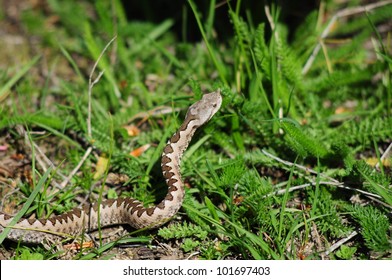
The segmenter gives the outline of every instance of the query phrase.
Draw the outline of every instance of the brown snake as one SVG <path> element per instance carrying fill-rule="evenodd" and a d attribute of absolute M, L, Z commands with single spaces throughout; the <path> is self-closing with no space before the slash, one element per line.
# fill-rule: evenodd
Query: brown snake
<path fill-rule="evenodd" d="M 97 230 L 99 226 L 104 227 L 120 224 L 128 224 L 132 227 L 137 229 L 146 228 L 155 228 L 160 226 L 172 218 L 178 211 L 182 205 L 185 195 L 184 184 L 181 178 L 180 169 L 180 163 L 182 155 L 187 148 L 196 130 L 201 126 L 210 120 L 213 115 L 219 110 L 222 102 L 222 98 L 219 91 L 206 94 L 200 100 L 189 107 L 184 121 L 178 130 L 169 140 L 163 151 L 161 165 L 164 178 L 168 187 L 168 191 L 165 197 L 159 204 L 148 208 L 144 207 L 142 202 L 131 198 L 108 199 L 99 204 L 96 203 L 91 206 L 86 206 L 82 208 L 76 208 L 70 211 L 60 215 L 54 216 L 48 219 L 23 219 L 19 221 L 11 229 L 7 237 L 9 240 L 20 241 L 26 243 L 41 243 L 45 240 L 59 240 L 66 236 L 74 236 L 82 233 Z M 7 227 L 13 217 L 0 212 L 0 234 L 6 226 Z"/>

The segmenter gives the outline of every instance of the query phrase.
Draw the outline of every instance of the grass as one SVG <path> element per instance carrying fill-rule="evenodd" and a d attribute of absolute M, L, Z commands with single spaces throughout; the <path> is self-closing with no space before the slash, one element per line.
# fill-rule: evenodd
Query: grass
<path fill-rule="evenodd" d="M 195 19 L 202 42 L 180 41 L 171 31 L 174 21 L 169 19 L 157 24 L 128 20 L 119 1 L 66 1 L 50 0 L 46 9 L 28 9 L 20 12 L 17 27 L 25 32 L 18 35 L 28 47 L 32 37 L 36 42 L 33 48 L 16 54 L 13 63 L 0 63 L 0 146 L 7 146 L 0 154 L 0 179 L 3 211 L 13 214 L 42 217 L 62 213 L 86 202 L 131 195 L 151 206 L 165 196 L 166 188 L 160 169 L 160 156 L 163 146 L 182 121 L 186 108 L 205 93 L 221 88 L 224 99 L 221 110 L 195 137 L 183 160 L 182 173 L 187 183 L 186 198 L 180 213 L 168 224 L 157 230 L 139 231 L 128 229 L 126 237 L 109 239 L 100 231 L 94 248 L 77 249 L 71 255 L 62 248 L 43 246 L 31 246 L 4 241 L 1 250 L 5 257 L 17 259 L 48 259 L 55 258 L 98 259 L 111 258 L 128 243 L 150 248 L 156 258 L 158 243 L 177 251 L 177 258 L 222 259 L 390 259 L 392 251 L 391 223 L 392 191 L 391 163 L 392 115 L 390 31 L 382 31 L 392 12 L 392 6 L 381 3 L 367 7 L 367 14 L 356 7 L 343 8 L 332 2 L 325 2 L 305 17 L 300 25 L 289 33 L 288 25 L 281 19 L 283 8 L 277 6 L 265 7 L 265 23 L 253 22 L 249 9 L 243 15 L 241 0 L 234 6 L 224 5 L 234 36 L 222 39 L 213 29 L 217 21 L 214 1 L 204 10 L 191 0 L 184 7 L 187 16 Z M 0 60 L 8 62 L 5 51 Z M 150 147 L 140 153 L 139 147 Z"/>

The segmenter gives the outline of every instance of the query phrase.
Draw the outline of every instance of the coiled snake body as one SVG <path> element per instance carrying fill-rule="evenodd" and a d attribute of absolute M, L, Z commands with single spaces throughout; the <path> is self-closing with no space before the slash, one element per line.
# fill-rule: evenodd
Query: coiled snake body
<path fill-rule="evenodd" d="M 155 228 L 160 226 L 172 218 L 178 211 L 182 205 L 185 193 L 184 186 L 180 173 L 180 163 L 182 155 L 187 148 L 197 128 L 209 121 L 214 114 L 219 110 L 222 102 L 222 98 L 219 91 L 203 95 L 201 100 L 189 107 L 184 121 L 176 133 L 172 136 L 163 150 L 161 166 L 164 178 L 168 187 L 168 192 L 164 199 L 158 204 L 152 207 L 146 208 L 140 201 L 130 198 L 123 198 L 106 200 L 101 203 L 74 209 L 66 213 L 52 217 L 48 219 L 23 219 L 19 221 L 11 229 L 7 237 L 8 239 L 28 243 L 41 243 L 45 240 L 58 240 L 62 238 L 66 235 L 70 236 L 74 236 L 84 232 L 90 232 L 98 229 L 98 224 L 102 227 L 120 224 L 128 224 L 134 228 L 138 229 L 143 228 Z M 0 213 L 0 233 L 10 223 L 12 217 L 4 213 Z"/>

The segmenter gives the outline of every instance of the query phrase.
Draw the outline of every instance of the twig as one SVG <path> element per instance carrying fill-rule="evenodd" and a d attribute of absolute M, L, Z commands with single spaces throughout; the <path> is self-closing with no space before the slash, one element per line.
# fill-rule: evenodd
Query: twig
<path fill-rule="evenodd" d="M 111 1 L 111 9 L 113 29 L 115 34 L 118 34 L 118 16 L 116 12 L 116 6 L 115 1 Z M 117 58 L 117 53 L 118 43 L 116 40 L 113 45 L 113 48 L 110 55 L 110 61 L 111 65 L 115 65 Z"/>
<path fill-rule="evenodd" d="M 104 72 L 105 71 L 101 71 L 98 75 L 97 77 L 93 82 L 92 77 L 99 62 L 104 54 L 108 48 L 113 42 L 117 37 L 118 36 L 114 36 L 107 44 L 104 48 L 100 54 L 91 71 L 89 77 L 88 98 L 88 107 L 87 128 L 87 132 L 88 136 L 91 140 L 92 136 L 91 125 L 91 104 L 92 90 L 94 86 L 100 79 Z"/>
<path fill-rule="evenodd" d="M 271 158 L 288 166 L 294 166 L 300 169 L 313 174 L 322 176 L 323 177 L 336 183 L 340 183 L 339 184 L 341 183 L 335 179 L 324 174 L 316 171 L 310 168 L 284 160 L 280 158 L 269 153 L 263 149 L 262 152 L 262 153 Z"/>
<path fill-rule="evenodd" d="M 26 131 L 22 125 L 18 125 L 16 128 L 19 134 L 20 135 L 24 137 L 25 142 L 30 149 L 33 149 L 33 145 L 38 152 L 38 154 L 35 154 L 35 159 L 36 157 L 37 162 L 44 172 L 48 171 L 47 170 L 47 166 L 46 163 L 50 164 L 49 165 L 49 166 L 53 166 L 53 164 L 48 158 L 47 161 L 45 161 L 41 158 L 45 158 L 45 156 L 41 157 L 40 155 L 44 155 L 43 154 L 41 150 L 29 137 Z"/>
<path fill-rule="evenodd" d="M 318 249 L 319 247 L 321 252 L 321 248 L 325 248 L 322 243 L 320 235 L 317 229 L 317 225 L 316 225 L 315 221 L 312 221 L 311 223 L 311 227 L 312 229 L 310 233 L 312 237 L 312 238 L 316 243 Z"/>
<path fill-rule="evenodd" d="M 355 7 L 351 8 L 347 8 L 337 12 L 336 15 L 339 19 L 340 18 L 353 15 L 355 14 L 362 13 L 381 7 L 390 4 L 392 4 L 392 1 L 390 0 L 386 0 L 388 1 L 383 1 L 375 3 L 372 3 L 368 5 Z"/>
<path fill-rule="evenodd" d="M 379 163 L 381 162 L 392 155 L 392 143 L 390 143 L 390 144 L 381 157 L 379 162 L 377 162 L 377 165 L 376 163 L 375 168 L 379 169 L 377 168 L 379 168 Z"/>
<path fill-rule="evenodd" d="M 174 112 L 178 112 L 182 110 L 179 108 L 173 109 L 172 107 L 166 106 L 159 106 L 157 107 L 147 111 L 140 112 L 131 117 L 127 122 L 128 123 L 130 123 L 137 119 L 144 119 L 148 118 L 152 116 L 152 117 L 156 116 L 160 116 L 173 113 Z"/>
<path fill-rule="evenodd" d="M 18 125 L 17 128 L 18 133 L 25 138 L 25 142 L 28 147 L 33 150 L 33 146 L 37 153 L 35 154 L 35 158 L 37 162 L 43 171 L 45 172 L 50 168 L 52 167 L 52 170 L 55 170 L 56 174 L 61 177 L 65 179 L 65 175 L 60 172 L 59 169 L 55 168 L 55 166 L 53 162 L 47 157 L 36 143 L 30 139 L 29 139 L 28 135 L 26 131 L 22 125 Z M 51 182 L 56 188 L 61 188 L 61 187 L 52 177 Z"/>
<path fill-rule="evenodd" d="M 277 42 L 277 43 L 281 42 L 279 40 L 279 38 L 275 25 L 273 18 L 270 12 L 269 6 L 267 5 L 264 6 L 265 13 L 271 28 L 272 32 L 274 33 L 275 39 Z"/>
<path fill-rule="evenodd" d="M 200 254 L 200 253 L 201 252 L 197 251 L 192 253 L 186 258 L 186 260 L 190 260 L 191 258 Z"/>
<path fill-rule="evenodd" d="M 358 234 L 356 231 L 353 231 L 348 237 L 344 238 L 332 245 L 329 249 L 319 255 L 324 256 L 330 255 L 329 254 L 337 249 L 349 240 L 351 239 Z"/>
<path fill-rule="evenodd" d="M 335 186 L 339 188 L 350 190 L 352 191 L 361 193 L 379 202 L 380 201 L 376 199 L 381 197 L 381 196 L 358 189 L 354 188 L 353 188 L 343 185 L 343 183 L 338 183 L 326 181 L 321 181 L 319 182 L 312 182 L 296 186 L 291 187 L 287 190 L 288 192 L 292 192 L 296 190 L 303 189 L 311 186 L 320 185 L 328 185 Z M 266 198 L 275 195 L 280 195 L 286 193 L 286 190 L 287 189 L 280 189 L 278 190 L 263 196 L 263 198 Z"/>
<path fill-rule="evenodd" d="M 300 169 L 327 179 L 331 181 L 322 181 L 318 182 L 319 185 L 330 185 L 335 186 L 339 188 L 345 189 L 361 193 L 365 195 L 375 201 L 382 203 L 379 199 L 383 198 L 381 196 L 355 188 L 352 188 L 347 186 L 335 179 L 324 174 L 298 164 L 283 160 L 271 154 L 264 150 L 261 150 L 265 155 L 285 165 L 290 166 L 294 166 Z M 305 188 L 311 186 L 313 186 L 317 184 L 317 182 L 313 181 L 312 182 L 298 186 L 294 186 L 288 189 L 289 192 L 296 190 Z M 263 197 L 269 197 L 269 196 L 278 194 L 279 195 L 285 193 L 287 189 L 281 189 Z"/>
<path fill-rule="evenodd" d="M 86 151 L 81 160 L 78 164 L 71 172 L 67 177 L 60 185 L 63 189 L 64 188 L 76 173 L 80 168 L 84 162 L 90 154 L 92 152 L 93 148 L 91 147 L 89 147 Z"/>
<path fill-rule="evenodd" d="M 382 205 L 387 208 L 392 209 L 392 206 L 374 197 L 368 196 L 368 198 Z M 390 211 L 390 214 L 392 214 L 392 211 Z"/>
<path fill-rule="evenodd" d="M 118 36 L 114 36 L 107 44 L 102 51 L 99 56 L 97 60 L 94 64 L 89 76 L 88 99 L 88 109 L 87 126 L 87 130 L 88 136 L 91 140 L 92 136 L 91 123 L 91 108 L 92 90 L 95 84 L 99 82 L 100 79 L 104 72 L 105 71 L 100 72 L 95 80 L 91 79 L 99 62 L 104 54 L 108 48 L 113 42 L 117 37 Z M 77 172 L 90 154 L 94 148 L 90 147 L 89 147 L 84 154 L 82 158 L 75 168 L 74 168 L 64 181 L 61 183 L 61 187 L 65 187 L 72 178 Z"/>
<path fill-rule="evenodd" d="M 331 19 L 322 33 L 319 39 L 319 43 L 314 48 L 312 53 L 308 59 L 302 70 L 302 74 L 304 75 L 308 72 L 316 57 L 321 48 L 322 43 L 324 39 L 328 36 L 332 29 L 332 27 L 339 18 L 345 17 L 360 13 L 366 12 L 392 3 L 392 0 L 382 1 L 377 3 L 373 3 L 368 5 L 350 8 L 347 8 L 337 12 Z"/>

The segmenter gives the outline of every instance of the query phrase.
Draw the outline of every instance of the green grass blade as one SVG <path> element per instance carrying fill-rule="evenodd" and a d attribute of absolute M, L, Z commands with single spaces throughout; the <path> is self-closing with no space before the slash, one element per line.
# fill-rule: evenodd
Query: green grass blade
<path fill-rule="evenodd" d="M 52 170 L 52 167 L 49 167 L 45 173 L 43 175 L 36 186 L 34 188 L 32 192 L 25 203 L 24 204 L 22 208 L 12 220 L 6 229 L 5 227 L 3 231 L 0 235 L 0 244 L 2 244 L 12 227 L 13 226 L 18 222 L 27 211 L 37 195 L 46 182 L 48 177 Z"/>
<path fill-rule="evenodd" d="M 370 184 L 385 201 L 391 206 L 392 206 L 392 196 L 388 190 L 384 189 L 384 187 L 379 185 L 367 175 L 363 172 L 360 169 L 359 171 L 361 174 Z"/>
<path fill-rule="evenodd" d="M 221 79 L 225 86 L 229 87 L 229 85 L 226 79 L 226 70 L 223 64 L 219 61 L 213 48 L 210 43 L 206 34 L 196 7 L 193 1 L 192 0 L 188 0 L 188 2 L 193 12 L 204 41 L 206 45 L 211 58 L 219 74 L 220 79 Z"/>
<path fill-rule="evenodd" d="M 40 56 L 36 56 L 29 62 L 25 65 L 7 82 L 0 88 L 0 102 L 5 99 L 8 94 L 8 92 L 11 88 L 11 87 L 15 85 L 17 81 L 23 77 L 37 62 L 39 60 Z"/>

